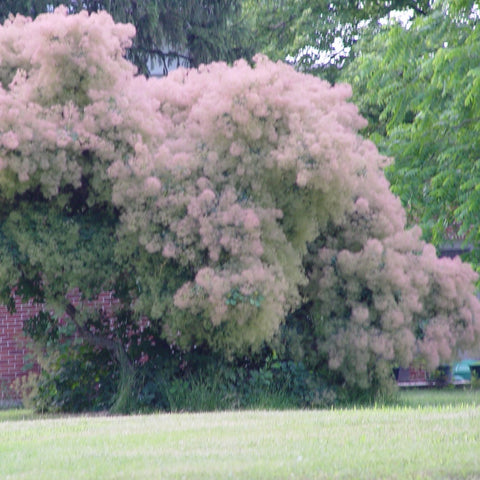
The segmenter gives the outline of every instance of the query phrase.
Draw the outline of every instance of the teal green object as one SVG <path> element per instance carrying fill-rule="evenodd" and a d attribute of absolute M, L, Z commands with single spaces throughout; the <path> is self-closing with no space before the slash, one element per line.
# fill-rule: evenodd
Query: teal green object
<path fill-rule="evenodd" d="M 480 367 L 480 361 L 476 360 L 467 359 L 459 362 L 454 365 L 452 373 L 454 377 L 459 377 L 465 380 L 471 381 L 471 372 L 470 365 L 474 366 L 479 365 Z"/>

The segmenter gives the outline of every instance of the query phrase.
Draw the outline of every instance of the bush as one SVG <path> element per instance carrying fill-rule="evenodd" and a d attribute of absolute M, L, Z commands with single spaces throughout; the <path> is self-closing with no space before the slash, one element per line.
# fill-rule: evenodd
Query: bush
<path fill-rule="evenodd" d="M 121 412 L 152 405 L 170 406 L 168 384 L 183 395 L 182 379 L 189 379 L 206 405 L 211 391 L 232 384 L 239 402 L 266 391 L 292 397 L 302 405 L 325 399 L 320 380 L 353 391 L 381 391 L 390 385 L 392 365 L 410 363 L 417 354 L 431 368 L 478 343 L 480 336 L 480 304 L 474 294 L 475 273 L 460 261 L 438 260 L 433 247 L 421 241 L 419 229 L 406 230 L 404 211 L 392 193 L 382 171 L 389 161 L 357 133 L 367 124 L 348 100 L 352 91 L 347 85 L 331 85 L 258 55 L 252 66 L 241 60 L 231 67 L 219 62 L 191 70 L 179 69 L 164 79 L 143 79 L 123 57 L 135 31 L 131 26 L 115 24 L 107 13 L 70 15 L 62 8 L 31 21 L 17 15 L 0 27 L 0 274 L 5 302 L 12 291 L 45 302 L 48 315 L 38 316 L 25 328 L 51 359 L 44 371 L 41 395 L 57 409 L 109 408 Z M 245 356 L 262 359 L 244 375 L 238 370 L 226 383 L 200 368 L 185 373 L 180 365 L 198 350 L 232 368 Z M 101 291 L 113 291 L 119 305 L 108 312 L 90 307 Z M 74 288 L 81 290 L 82 302 L 74 306 L 66 295 Z M 281 340 L 282 325 L 287 324 L 288 342 Z M 282 361 L 268 357 L 276 348 Z M 214 383 L 203 391 L 206 377 Z"/>

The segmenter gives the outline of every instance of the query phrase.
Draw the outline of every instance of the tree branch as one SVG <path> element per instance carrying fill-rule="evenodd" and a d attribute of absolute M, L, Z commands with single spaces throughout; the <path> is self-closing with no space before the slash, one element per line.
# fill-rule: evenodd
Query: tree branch
<path fill-rule="evenodd" d="M 160 49 L 150 48 L 148 48 L 137 46 L 137 50 L 150 54 L 159 56 L 163 58 L 168 57 L 174 57 L 178 58 L 183 59 L 191 63 L 194 59 L 192 57 L 185 54 L 182 54 L 176 51 L 171 51 L 165 52 Z"/>
<path fill-rule="evenodd" d="M 423 16 L 426 16 L 427 14 L 427 12 L 420 8 L 417 3 L 416 1 L 412 1 L 410 7 L 411 8 L 415 11 L 414 12 Z"/>
<path fill-rule="evenodd" d="M 104 337 L 99 336 L 94 334 L 78 322 L 77 317 L 77 309 L 73 304 L 69 303 L 66 308 L 66 312 L 76 327 L 79 334 L 94 347 L 104 348 L 112 352 L 117 352 L 119 347 L 118 342 Z"/>

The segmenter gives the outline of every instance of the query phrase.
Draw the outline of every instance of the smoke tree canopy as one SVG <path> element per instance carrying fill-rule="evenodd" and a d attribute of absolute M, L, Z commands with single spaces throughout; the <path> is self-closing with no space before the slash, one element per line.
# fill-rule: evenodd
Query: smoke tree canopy
<path fill-rule="evenodd" d="M 366 124 L 348 99 L 351 93 L 347 85 L 332 86 L 313 77 L 295 72 L 291 67 L 257 56 L 253 67 L 242 60 L 231 67 L 219 62 L 191 70 L 181 69 L 162 79 L 144 79 L 123 56 L 135 32 L 131 25 L 115 24 L 107 13 L 68 15 L 65 7 L 31 20 L 18 16 L 0 27 L 0 274 L 5 302 L 12 291 L 44 301 L 55 319 L 67 310 L 62 329 L 70 325 L 83 340 L 113 352 L 119 362 L 132 368 L 137 360 L 112 319 L 106 332 L 91 325 L 96 312 L 67 304 L 66 293 L 77 286 L 87 300 L 112 289 L 130 315 L 131 329 L 140 328 L 147 317 L 155 331 L 171 345 L 185 350 L 200 344 L 229 358 L 254 351 L 274 340 L 287 316 L 309 324 L 302 330 L 290 328 L 290 336 L 298 335 L 295 355 L 314 367 L 335 369 L 349 385 L 365 388 L 390 378 L 390 366 L 420 358 L 431 368 L 453 357 L 457 351 L 477 345 L 480 333 L 480 305 L 474 295 L 474 272 L 458 260 L 438 260 L 432 247 L 421 241 L 419 229 L 405 230 L 405 214 L 382 173 L 387 159 L 357 133 Z"/>

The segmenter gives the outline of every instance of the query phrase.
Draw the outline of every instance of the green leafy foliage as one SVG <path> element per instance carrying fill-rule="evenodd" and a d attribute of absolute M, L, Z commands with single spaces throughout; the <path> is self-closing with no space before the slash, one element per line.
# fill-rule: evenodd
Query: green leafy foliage
<path fill-rule="evenodd" d="M 457 3 L 458 9 L 448 13 L 439 6 L 429 16 L 417 19 L 409 29 L 398 27 L 385 30 L 371 41 L 362 43 L 359 47 L 361 54 L 346 73 L 345 79 L 354 86 L 354 100 L 370 121 L 367 131 L 385 153 L 394 157 L 395 161 L 387 171 L 394 192 L 400 196 L 412 223 L 421 222 L 426 237 L 438 246 L 458 237 L 475 246 L 479 241 L 477 213 L 479 205 L 477 163 L 478 142 L 480 73 L 477 64 L 480 42 L 477 25 L 479 17 L 470 15 L 471 2 Z M 478 264 L 478 252 L 475 248 L 469 258 Z"/>
<path fill-rule="evenodd" d="M 81 347 L 77 346 L 58 356 L 57 361 L 44 369 L 37 383 L 34 393 L 27 401 L 36 411 L 65 412 L 104 411 L 110 409 L 112 405 L 112 401 L 115 397 L 116 385 L 118 381 L 118 374 L 112 366 L 111 358 L 106 351 L 96 352 L 86 345 Z"/>
<path fill-rule="evenodd" d="M 391 12 L 410 11 L 413 16 L 424 16 L 430 11 L 430 2 L 426 0 L 397 0 L 388 2 L 375 0 L 361 1 L 351 0 L 339 2 L 332 2 L 324 0 L 298 0 L 294 1 L 272 0 L 259 1 L 245 0 L 244 9 L 249 17 L 257 44 L 257 49 L 274 60 L 289 60 L 301 70 L 316 74 L 334 83 L 338 78 L 340 70 L 354 58 L 355 52 L 351 48 L 361 38 L 380 30 L 380 20 L 385 20 Z M 332 46 L 339 40 L 343 46 L 339 51 Z"/>

